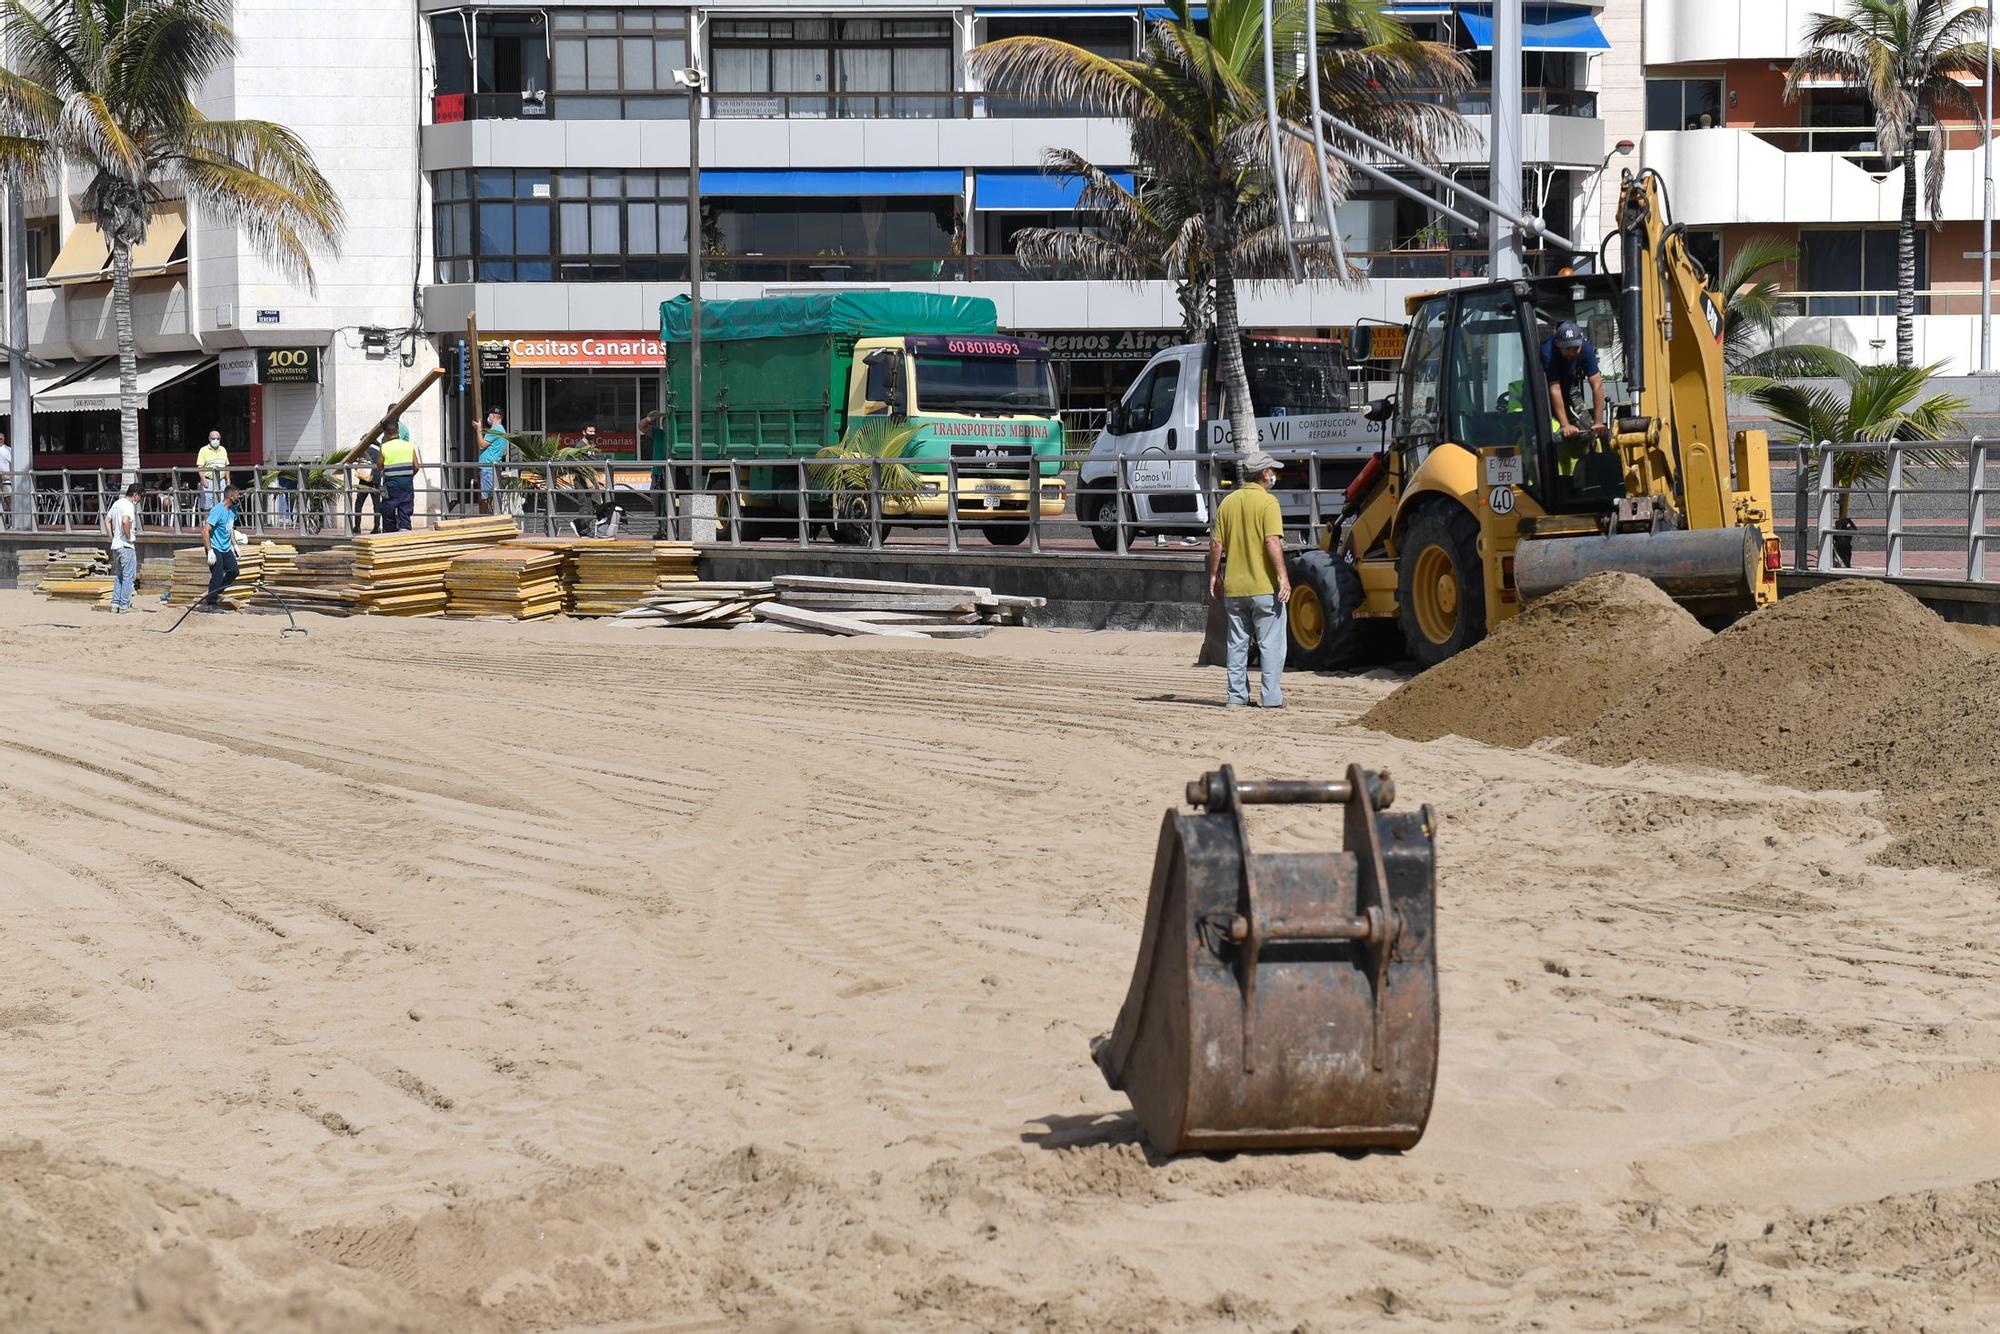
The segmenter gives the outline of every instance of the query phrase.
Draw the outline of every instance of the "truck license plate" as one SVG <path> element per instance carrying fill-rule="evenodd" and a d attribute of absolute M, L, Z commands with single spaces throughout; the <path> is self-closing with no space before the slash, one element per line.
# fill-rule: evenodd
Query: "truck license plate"
<path fill-rule="evenodd" d="M 1011 489 L 1010 483 L 1002 482 L 981 482 L 975 488 L 979 493 L 1001 495 L 1007 494 Z"/>
<path fill-rule="evenodd" d="M 1519 452 L 1510 449 L 1487 452 L 1485 458 L 1486 483 L 1490 486 L 1509 486 L 1522 484 L 1524 480 L 1523 462 Z"/>

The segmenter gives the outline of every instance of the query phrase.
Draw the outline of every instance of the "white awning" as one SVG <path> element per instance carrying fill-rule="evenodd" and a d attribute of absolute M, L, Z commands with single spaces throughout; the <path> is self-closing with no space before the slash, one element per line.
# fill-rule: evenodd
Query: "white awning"
<path fill-rule="evenodd" d="M 36 410 L 41 408 L 41 399 L 44 394 L 83 375 L 99 364 L 98 360 L 82 361 L 64 361 L 54 362 L 45 367 L 30 367 L 30 385 Z M 8 363 L 0 359 L 0 414 L 9 411 L 11 403 L 11 372 Z"/>
<path fill-rule="evenodd" d="M 116 358 L 109 358 L 87 374 L 59 387 L 35 403 L 36 412 L 117 411 L 120 407 L 119 366 Z M 198 372 L 215 361 L 214 354 L 198 352 L 140 357 L 138 369 L 138 392 L 142 404 L 154 393 Z"/>

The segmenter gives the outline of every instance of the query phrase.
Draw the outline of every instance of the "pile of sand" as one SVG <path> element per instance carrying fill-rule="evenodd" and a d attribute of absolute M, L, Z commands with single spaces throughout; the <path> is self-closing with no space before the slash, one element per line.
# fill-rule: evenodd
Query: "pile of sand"
<path fill-rule="evenodd" d="M 1828 584 L 1746 617 L 1618 703 L 1563 746 L 1564 753 L 1611 766 L 1639 759 L 1708 766 L 1770 776 L 1795 786 L 1827 785 L 1816 777 L 1830 756 L 1847 755 L 1857 736 L 1895 701 L 1970 660 L 1974 652 L 1946 623 L 1903 591 L 1883 583 L 1857 578 Z"/>
<path fill-rule="evenodd" d="M 1887 859 L 1901 865 L 1939 865 L 1968 870 L 2000 871 L 2000 793 L 1995 792 L 1996 761 L 1995 738 L 2000 736 L 2000 697 L 1993 692 L 2000 656 L 1978 657 L 1967 655 L 1939 669 L 1917 674 L 1807 774 L 1813 786 L 1880 790 L 1889 820 L 1899 839 Z"/>
<path fill-rule="evenodd" d="M 1478 644 L 1408 681 L 1361 717 L 1361 725 L 1411 740 L 1426 741 L 1453 734 L 1497 745 L 1522 746 L 1541 738 L 1574 734 L 1627 695 L 1712 639 L 1707 630 L 1649 580 L 1629 574 L 1602 572 L 1532 604 Z"/>

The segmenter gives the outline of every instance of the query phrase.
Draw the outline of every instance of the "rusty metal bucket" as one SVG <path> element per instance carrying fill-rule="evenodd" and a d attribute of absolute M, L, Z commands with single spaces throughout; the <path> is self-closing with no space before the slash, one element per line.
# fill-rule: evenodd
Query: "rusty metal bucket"
<path fill-rule="evenodd" d="M 1092 1053 L 1110 1086 L 1129 1094 L 1147 1143 L 1159 1153 L 1267 1148 L 1411 1148 L 1424 1133 L 1434 1094 L 1439 1020 L 1434 938 L 1434 812 L 1388 813 L 1394 794 L 1388 776 L 1350 767 L 1345 781 L 1239 782 L 1228 766 L 1188 784 L 1187 801 L 1202 813 L 1169 809 L 1163 821 L 1137 965 L 1115 1028 Z M 1343 803 L 1345 848 L 1340 852 L 1255 854 L 1250 849 L 1242 807 L 1263 804 Z"/>

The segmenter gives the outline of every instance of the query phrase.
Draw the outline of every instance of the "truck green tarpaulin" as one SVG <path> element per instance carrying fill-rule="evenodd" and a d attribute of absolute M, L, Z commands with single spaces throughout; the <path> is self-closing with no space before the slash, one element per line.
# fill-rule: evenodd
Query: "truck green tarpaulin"
<path fill-rule="evenodd" d="M 991 299 L 888 291 L 863 291 L 711 301 L 703 304 L 701 337 L 705 340 L 730 341 L 827 335 L 850 338 L 912 334 L 991 334 L 997 332 L 997 310 Z M 661 337 L 667 343 L 686 343 L 691 339 L 690 299 L 681 295 L 661 304 Z"/>

